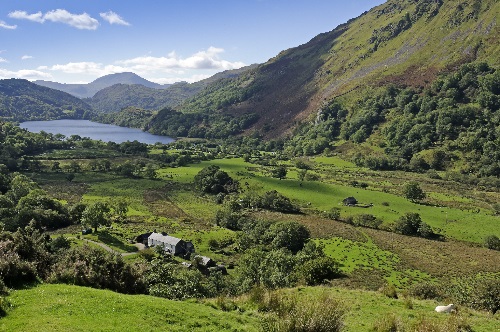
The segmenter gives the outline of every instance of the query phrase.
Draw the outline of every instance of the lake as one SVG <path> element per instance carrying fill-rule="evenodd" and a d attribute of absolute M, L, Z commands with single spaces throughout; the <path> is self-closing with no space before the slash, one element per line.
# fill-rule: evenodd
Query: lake
<path fill-rule="evenodd" d="M 90 120 L 52 120 L 50 121 L 27 121 L 20 124 L 21 128 L 26 129 L 31 132 L 37 133 L 44 131 L 48 133 L 65 135 L 67 137 L 74 135 L 78 135 L 82 137 L 88 137 L 95 140 L 101 140 L 105 142 L 111 141 L 117 143 L 136 140 L 142 143 L 151 144 L 159 142 L 165 144 L 175 141 L 171 137 L 150 134 L 139 129 L 122 127 L 114 125 L 104 124 L 88 121 Z"/>

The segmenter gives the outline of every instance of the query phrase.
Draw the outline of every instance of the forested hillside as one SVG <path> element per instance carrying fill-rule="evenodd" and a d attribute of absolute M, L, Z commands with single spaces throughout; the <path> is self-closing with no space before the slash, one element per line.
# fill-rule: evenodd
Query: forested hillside
<path fill-rule="evenodd" d="M 99 113 L 108 113 L 117 112 L 129 106 L 137 107 L 149 110 L 158 110 L 165 107 L 177 105 L 198 92 L 203 86 L 184 82 L 171 85 L 167 88 L 163 89 L 157 89 L 138 84 L 116 84 L 98 91 L 93 97 L 84 99 L 87 102 Z"/>
<path fill-rule="evenodd" d="M 91 107 L 80 99 L 63 92 L 37 85 L 26 80 L 16 79 L 8 79 L 4 80 L 0 80 L 0 118 L 18 121 L 33 120 L 43 120 L 69 118 L 82 118 L 90 116 Z"/>
<path fill-rule="evenodd" d="M 216 111 L 227 113 L 255 112 L 261 116 L 254 129 L 260 130 L 267 138 L 285 134 L 299 122 L 305 119 L 336 97 L 348 93 L 354 97 L 365 90 L 393 83 L 399 86 L 427 87 L 442 73 L 452 72 L 463 63 L 482 61 L 493 67 L 499 66 L 499 21 L 500 3 L 492 0 L 472 0 L 468 1 L 448 0 L 425 0 L 419 1 L 408 0 L 404 1 L 390 1 L 373 9 L 357 18 L 339 26 L 330 32 L 321 34 L 305 44 L 282 52 L 274 58 L 239 77 L 212 85 L 181 107 L 184 112 Z"/>
<path fill-rule="evenodd" d="M 238 69 L 223 71 L 203 80 L 194 83 L 180 82 L 167 86 L 162 89 L 146 84 L 117 84 L 104 88 L 96 93 L 93 97 L 84 99 L 87 102 L 99 113 L 110 113 L 117 112 L 127 107 L 131 106 L 151 110 L 159 110 L 166 107 L 173 107 L 181 103 L 200 92 L 206 86 L 222 79 L 235 78 L 244 72 L 256 66 L 252 65 Z"/>

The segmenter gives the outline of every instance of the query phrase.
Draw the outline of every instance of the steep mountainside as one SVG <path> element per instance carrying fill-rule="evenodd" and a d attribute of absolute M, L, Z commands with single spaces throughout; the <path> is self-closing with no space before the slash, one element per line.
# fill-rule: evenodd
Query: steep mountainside
<path fill-rule="evenodd" d="M 151 82 L 131 72 L 125 72 L 114 74 L 106 75 L 97 79 L 90 83 L 86 84 L 64 84 L 55 82 L 39 80 L 34 82 L 39 85 L 48 87 L 66 92 L 80 98 L 89 98 L 95 95 L 98 91 L 109 87 L 116 84 L 135 85 L 141 85 L 153 89 L 165 89 L 170 85 L 163 85 Z"/>
<path fill-rule="evenodd" d="M 0 80 L 0 117 L 7 119 L 20 121 L 23 120 L 39 120 L 69 118 L 82 118 L 88 115 L 92 110 L 90 106 L 78 98 L 61 91 L 37 85 L 26 80 L 18 79 L 7 79 L 5 80 Z"/>
<path fill-rule="evenodd" d="M 85 99 L 95 110 L 102 113 L 117 112 L 129 106 L 137 107 L 149 110 L 158 110 L 167 107 L 172 107 L 182 102 L 198 93 L 206 86 L 221 79 L 238 77 L 243 72 L 256 66 L 249 66 L 235 70 L 229 70 L 216 74 L 211 77 L 201 81 L 189 84 L 185 82 L 181 82 L 170 85 L 161 90 L 142 84 L 115 84 L 99 91 L 91 98 Z"/>
<path fill-rule="evenodd" d="M 284 51 L 266 63 L 235 78 L 214 83 L 180 108 L 184 112 L 210 112 L 219 111 L 235 115 L 251 112 L 256 113 L 260 119 L 253 128 L 261 131 L 268 137 L 279 136 L 293 128 L 297 122 L 316 112 L 335 97 L 354 91 L 354 97 L 366 88 L 382 86 L 390 83 L 417 87 L 428 86 L 440 73 L 452 71 L 461 64 L 474 61 L 485 61 L 494 66 L 499 65 L 500 43 L 500 2 L 493 0 L 391 0 L 326 33 L 320 34 L 304 45 Z"/>

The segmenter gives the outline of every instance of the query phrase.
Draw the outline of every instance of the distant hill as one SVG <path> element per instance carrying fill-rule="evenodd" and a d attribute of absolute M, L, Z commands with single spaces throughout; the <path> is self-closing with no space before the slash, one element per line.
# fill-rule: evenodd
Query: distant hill
<path fill-rule="evenodd" d="M 0 117 L 6 119 L 19 121 L 26 120 L 40 120 L 51 119 L 74 118 L 83 118 L 90 115 L 92 111 L 92 107 L 80 99 L 69 94 L 61 91 L 41 86 L 22 79 L 6 79 L 0 81 Z"/>
<path fill-rule="evenodd" d="M 120 83 L 104 88 L 96 93 L 92 98 L 85 99 L 97 112 L 104 113 L 117 112 L 129 106 L 150 110 L 158 110 L 167 107 L 172 107 L 178 105 L 199 92 L 208 85 L 221 79 L 234 78 L 239 76 L 243 72 L 256 66 L 254 65 L 235 70 L 229 70 L 216 74 L 209 78 L 193 83 L 181 82 L 170 85 L 160 90 L 153 86 L 139 83 L 135 84 L 124 84 Z M 106 76 L 95 81 L 96 82 L 108 76 Z"/>
<path fill-rule="evenodd" d="M 80 98 L 89 98 L 91 97 L 100 90 L 104 89 L 116 84 L 139 85 L 154 89 L 165 89 L 170 85 L 163 85 L 151 82 L 131 72 L 125 72 L 123 73 L 119 73 L 107 75 L 99 78 L 88 84 L 66 84 L 55 82 L 39 80 L 35 81 L 36 84 L 66 92 Z"/>

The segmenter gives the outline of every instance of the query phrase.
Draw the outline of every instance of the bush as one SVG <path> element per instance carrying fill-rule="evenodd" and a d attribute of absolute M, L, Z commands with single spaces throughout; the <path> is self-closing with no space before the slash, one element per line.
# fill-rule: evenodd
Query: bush
<path fill-rule="evenodd" d="M 257 207 L 274 211 L 286 213 L 296 213 L 300 211 L 290 200 L 290 199 L 279 193 L 275 190 L 267 192 L 263 195 L 259 197 L 256 203 Z"/>
<path fill-rule="evenodd" d="M 428 282 L 421 282 L 423 283 L 418 283 L 411 286 L 409 290 L 409 294 L 414 297 L 420 299 L 424 300 L 427 299 L 439 299 L 443 298 L 442 291 L 438 285 Z"/>
<path fill-rule="evenodd" d="M 282 309 L 277 312 L 272 312 L 272 314 L 265 316 L 261 323 L 263 331 L 290 332 L 337 332 L 342 330 L 344 325 L 344 317 L 346 312 L 343 304 L 339 301 L 326 294 L 322 294 L 319 298 L 315 298 L 314 301 L 309 299 L 301 299 L 299 302 L 297 298 L 278 297 L 278 301 L 286 303 L 279 306 Z"/>
<path fill-rule="evenodd" d="M 85 245 L 86 246 L 72 248 L 65 253 L 55 265 L 49 278 L 49 282 L 58 282 L 96 288 L 103 288 L 125 293 L 146 293 L 145 283 L 144 285 L 142 266 L 138 265 L 131 265 L 124 262 L 121 255 L 109 253 L 99 248 L 95 248 Z"/>
<path fill-rule="evenodd" d="M 479 310 L 486 310 L 494 314 L 500 310 L 500 280 L 497 274 L 495 275 L 479 275 L 475 277 L 465 277 L 448 284 L 446 291 L 446 295 L 452 299 L 456 303 L 470 307 Z"/>
<path fill-rule="evenodd" d="M 388 284 L 384 286 L 378 290 L 384 295 L 389 298 L 393 298 L 396 299 L 398 298 L 397 291 L 394 285 L 390 284 Z"/>
<path fill-rule="evenodd" d="M 358 214 L 360 215 L 355 215 L 353 218 L 353 223 L 355 226 L 359 226 L 372 228 L 377 229 L 382 224 L 382 220 L 378 219 L 374 216 L 370 214 Z"/>
<path fill-rule="evenodd" d="M 500 240 L 497 236 L 493 235 L 490 235 L 485 238 L 484 244 L 486 248 L 494 250 L 500 250 Z"/>
<path fill-rule="evenodd" d="M 332 220 L 338 220 L 340 217 L 341 209 L 337 207 L 334 207 L 330 209 L 326 214 L 327 217 Z"/>
<path fill-rule="evenodd" d="M 372 328 L 371 331 L 376 332 L 395 332 L 402 331 L 403 329 L 402 323 L 400 319 L 395 316 L 397 315 L 392 314 L 388 314 L 379 319 L 374 323 Z"/>
<path fill-rule="evenodd" d="M 333 258 L 325 256 L 326 257 L 320 257 L 312 260 L 306 261 L 303 265 L 301 269 L 301 273 L 305 283 L 312 286 L 321 284 L 327 281 L 341 276 L 341 272 L 339 268 L 339 265 Z"/>

